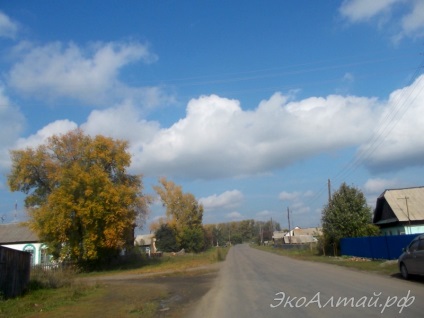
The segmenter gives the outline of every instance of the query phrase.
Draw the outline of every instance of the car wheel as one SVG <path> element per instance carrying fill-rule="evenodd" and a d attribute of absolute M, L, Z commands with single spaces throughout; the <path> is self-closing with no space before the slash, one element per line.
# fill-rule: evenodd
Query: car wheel
<path fill-rule="evenodd" d="M 407 268 L 406 268 L 405 264 L 402 263 L 400 267 L 400 271 L 402 276 L 404 279 L 408 279 L 409 278 L 409 274 Z"/>

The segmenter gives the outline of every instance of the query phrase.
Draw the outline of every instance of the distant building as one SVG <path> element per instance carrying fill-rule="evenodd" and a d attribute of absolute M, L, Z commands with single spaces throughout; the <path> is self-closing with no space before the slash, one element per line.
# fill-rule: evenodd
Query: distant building
<path fill-rule="evenodd" d="M 392 189 L 385 190 L 377 199 L 373 217 L 373 223 L 379 227 L 382 234 L 385 235 L 392 235 L 411 234 L 424 233 L 424 187 L 413 187 L 415 188 Z"/>
<path fill-rule="evenodd" d="M 47 249 L 47 245 L 41 242 L 36 234 L 27 226 L 23 224 L 19 223 L 11 223 L 9 224 L 0 224 L 0 245 L 6 247 L 16 250 L 23 251 L 27 252 L 31 254 L 31 265 L 46 264 L 50 262 L 50 257 Z"/>
<path fill-rule="evenodd" d="M 277 231 L 273 232 L 273 236 L 272 236 L 274 243 L 279 242 L 283 244 L 294 244 L 313 243 L 318 241 L 317 237 L 322 235 L 322 228 L 304 228 L 296 227 L 289 232 L 287 231 Z"/>
<path fill-rule="evenodd" d="M 141 247 L 144 251 L 150 255 L 150 253 L 156 253 L 157 251 L 155 243 L 156 241 L 155 234 L 147 234 L 143 235 L 137 235 L 134 242 L 134 245 L 137 246 Z"/>

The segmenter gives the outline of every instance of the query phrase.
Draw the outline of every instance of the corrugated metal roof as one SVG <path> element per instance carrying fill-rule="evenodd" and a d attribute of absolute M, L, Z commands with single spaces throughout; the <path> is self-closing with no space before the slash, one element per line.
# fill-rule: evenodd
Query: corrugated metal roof
<path fill-rule="evenodd" d="M 388 190 L 384 191 L 384 197 L 391 208 L 395 214 L 399 221 L 413 221 L 424 220 L 424 187 L 419 187 L 415 188 L 398 189 Z"/>
<path fill-rule="evenodd" d="M 0 244 L 11 244 L 18 243 L 35 242 L 39 242 L 39 239 L 37 235 L 25 225 L 20 223 L 11 223 L 9 224 L 0 224 Z"/>

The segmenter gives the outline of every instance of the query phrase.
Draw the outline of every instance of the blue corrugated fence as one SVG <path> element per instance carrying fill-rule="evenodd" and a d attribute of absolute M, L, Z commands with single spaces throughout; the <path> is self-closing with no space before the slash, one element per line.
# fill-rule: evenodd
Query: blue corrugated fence
<path fill-rule="evenodd" d="M 409 235 L 380 236 L 372 237 L 346 238 L 341 239 L 340 243 L 341 245 L 341 255 L 354 256 L 375 259 L 396 259 L 402 254 L 402 248 L 406 247 L 418 234 L 413 234 Z"/>

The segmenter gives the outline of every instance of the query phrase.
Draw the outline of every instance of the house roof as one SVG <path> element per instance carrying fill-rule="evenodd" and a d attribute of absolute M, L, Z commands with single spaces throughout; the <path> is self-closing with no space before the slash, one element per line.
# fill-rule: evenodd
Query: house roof
<path fill-rule="evenodd" d="M 275 239 L 280 239 L 284 237 L 287 233 L 286 231 L 274 231 L 273 234 L 272 238 Z"/>
<path fill-rule="evenodd" d="M 297 228 L 293 229 L 293 236 L 298 236 L 303 235 L 310 236 L 321 235 L 322 233 L 322 232 L 321 228 Z"/>
<path fill-rule="evenodd" d="M 419 221 L 424 220 L 424 187 L 413 187 L 415 188 L 395 189 L 389 189 L 384 191 L 377 200 L 376 208 L 374 218 L 374 222 L 387 222 L 390 220 L 380 220 L 381 216 L 381 210 L 385 200 L 392 210 L 398 222 Z"/>
<path fill-rule="evenodd" d="M 143 246 L 150 245 L 152 244 L 152 240 L 155 238 L 155 234 L 146 234 L 144 235 L 137 235 L 135 239 L 135 245 L 138 246 Z"/>
<path fill-rule="evenodd" d="M 9 244 L 24 243 L 28 243 L 39 242 L 39 239 L 37 235 L 25 225 L 21 223 L 11 223 L 9 224 L 0 224 L 0 244 Z"/>

